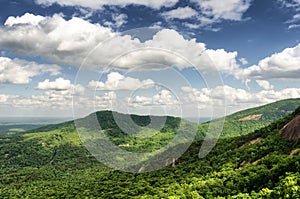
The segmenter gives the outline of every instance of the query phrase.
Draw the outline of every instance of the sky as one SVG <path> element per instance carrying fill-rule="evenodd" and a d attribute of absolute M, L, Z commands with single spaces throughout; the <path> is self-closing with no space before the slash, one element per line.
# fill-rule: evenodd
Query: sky
<path fill-rule="evenodd" d="M 186 117 L 218 117 L 248 108 L 290 98 L 300 98 L 300 0 L 230 0 L 226 1 L 212 0 L 162 0 L 158 1 L 140 0 L 76 0 L 0 0 L 0 117 L 82 117 L 97 110 L 112 110 L 128 113 L 181 116 Z"/>

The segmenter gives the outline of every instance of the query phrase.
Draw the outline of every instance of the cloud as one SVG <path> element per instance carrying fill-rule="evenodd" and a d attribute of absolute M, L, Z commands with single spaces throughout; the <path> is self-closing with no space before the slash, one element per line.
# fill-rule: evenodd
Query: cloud
<path fill-rule="evenodd" d="M 67 112 L 71 111 L 73 106 L 84 106 L 89 104 L 82 104 L 78 101 L 73 102 L 73 97 L 76 96 L 84 98 L 84 88 L 80 85 L 75 85 L 65 90 L 58 90 L 55 88 L 50 88 L 46 91 L 40 94 L 33 95 L 29 96 L 9 95 L 4 95 L 6 101 L 4 104 L 17 112 L 21 110 L 32 111 L 38 114 L 41 110 L 47 114 L 54 114 L 61 110 L 64 110 L 63 114 L 68 114 Z M 86 102 L 90 102 L 87 99 Z M 1 94 L 0 99 L 1 101 Z"/>
<path fill-rule="evenodd" d="M 0 103 L 2 104 L 6 102 L 7 102 L 7 101 L 9 98 L 9 96 L 7 95 L 0 94 Z"/>
<path fill-rule="evenodd" d="M 292 17 L 294 18 L 286 22 L 288 23 L 292 23 L 300 21 L 300 14 L 296 14 Z"/>
<path fill-rule="evenodd" d="M 39 81 L 38 86 L 37 88 L 41 90 L 67 90 L 71 88 L 72 86 L 70 80 L 66 80 L 62 78 L 58 78 L 54 81 L 52 82 L 51 83 L 49 79 L 44 80 L 46 81 L 40 82 Z"/>
<path fill-rule="evenodd" d="M 185 101 L 189 103 L 193 103 L 198 102 L 199 104 L 198 108 L 201 110 L 209 110 L 209 103 L 216 107 L 219 105 L 225 105 L 221 101 L 225 96 L 226 102 L 226 107 L 232 112 L 243 110 L 247 108 L 270 103 L 281 100 L 285 99 L 294 98 L 300 98 L 300 88 L 289 88 L 277 91 L 271 90 L 273 89 L 268 90 L 264 90 L 256 93 L 251 93 L 243 89 L 235 88 L 226 85 L 224 86 L 219 86 L 215 88 L 209 89 L 207 88 L 199 89 L 188 87 L 182 87 L 181 89 L 183 92 L 185 97 Z"/>
<path fill-rule="evenodd" d="M 199 0 L 190 0 L 195 3 L 196 3 L 201 11 L 202 15 L 199 19 L 203 25 L 206 25 L 214 23 L 219 22 L 222 20 L 231 20 L 238 21 L 242 20 L 243 14 L 248 10 L 251 5 L 252 0 L 229 0 L 225 1 L 213 0 L 205 0 L 207 1 Z"/>
<path fill-rule="evenodd" d="M 162 13 L 162 16 L 166 18 L 167 19 L 186 19 L 196 16 L 198 14 L 197 11 L 188 6 L 184 7 L 179 7 L 176 9 L 172 10 Z"/>
<path fill-rule="evenodd" d="M 31 80 L 33 77 L 47 73 L 51 75 L 56 75 L 60 74 L 60 67 L 56 65 L 40 64 L 19 59 L 12 59 L 5 57 L 0 57 L 0 83 L 15 84 L 28 84 Z"/>
<path fill-rule="evenodd" d="M 299 43 L 296 47 L 284 49 L 282 52 L 273 54 L 269 57 L 267 57 L 262 60 L 257 64 L 245 69 L 241 75 L 249 79 L 265 79 L 263 80 L 272 79 L 292 79 L 296 80 L 299 79 L 300 69 L 300 45 Z"/>
<path fill-rule="evenodd" d="M 79 12 L 74 14 L 74 16 L 79 16 L 79 17 L 84 19 L 88 19 L 93 16 L 93 15 L 95 11 L 96 10 L 93 10 L 89 8 L 85 8 L 79 7 L 81 8 L 77 8 Z"/>
<path fill-rule="evenodd" d="M 106 28 L 96 24 L 92 24 L 82 19 L 75 17 L 67 21 L 63 19 L 60 15 L 55 15 L 51 17 L 47 17 L 36 25 L 28 23 L 23 23 L 19 24 L 16 20 L 11 27 L 7 25 L 0 28 L 0 45 L 2 49 L 6 49 L 18 54 L 35 56 L 39 55 L 51 61 L 71 65 L 69 64 L 79 65 L 90 51 L 100 42 L 112 37 L 115 33 L 112 32 L 110 28 Z"/>
<path fill-rule="evenodd" d="M 214 63 L 218 70 L 222 72 L 225 72 L 229 74 L 233 74 L 233 75 L 237 72 L 235 71 L 240 71 L 239 66 L 237 63 L 237 59 L 238 53 L 236 52 L 227 52 L 223 49 L 213 50 L 208 49 L 210 50 L 206 50 L 206 51 L 208 55 Z"/>
<path fill-rule="evenodd" d="M 288 27 L 288 29 L 292 29 L 299 28 L 300 26 L 299 21 L 300 23 L 300 14 L 295 14 L 293 17 L 293 19 L 287 21 L 288 24 L 290 24 Z M 299 5 L 300 7 L 300 4 Z"/>
<path fill-rule="evenodd" d="M 200 24 L 197 24 L 185 22 L 184 24 L 183 22 L 183 25 L 191 29 L 198 29 L 200 26 Z"/>
<path fill-rule="evenodd" d="M 33 56 L 40 56 L 52 62 L 76 66 L 80 66 L 91 50 L 94 50 L 86 60 L 85 65 L 91 68 L 96 68 L 109 65 L 116 68 L 123 69 L 131 69 L 137 67 L 141 67 L 141 69 L 156 69 L 174 66 L 181 68 L 190 67 L 191 64 L 186 61 L 187 60 L 204 71 L 209 71 L 215 66 L 208 57 L 203 54 L 205 48 L 205 44 L 196 41 L 196 39 L 186 39 L 175 30 L 164 29 L 156 33 L 151 40 L 143 42 L 128 35 L 121 35 L 109 28 L 97 24 L 93 24 L 80 18 L 74 17 L 69 20 L 65 20 L 59 15 L 55 15 L 51 17 L 46 17 L 36 25 L 29 23 L 24 23 L 18 24 L 16 20 L 11 27 L 7 25 L 0 28 L 0 45 L 2 49 L 9 50 L 18 54 Z M 237 67 L 236 60 L 237 52 L 227 52 L 222 49 L 212 50 L 210 49 L 205 52 L 216 62 L 217 68 L 221 71 L 230 72 Z M 101 43 L 99 47 L 95 49 L 95 47 Z"/>
<path fill-rule="evenodd" d="M 211 89 L 207 88 L 199 89 L 187 87 L 183 87 L 181 88 L 183 92 L 184 92 L 186 97 L 185 100 L 187 102 L 189 101 L 195 103 L 199 103 L 199 108 L 207 108 L 210 104 L 217 105 L 221 105 L 225 106 L 223 102 L 221 102 L 225 99 L 226 99 L 226 103 L 230 106 L 239 104 L 240 103 L 244 103 L 251 99 L 250 95 L 251 94 L 246 91 L 242 89 L 238 89 L 230 87 L 231 86 L 219 86 L 215 88 L 211 88 Z"/>
<path fill-rule="evenodd" d="M 296 12 L 292 19 L 289 20 L 285 23 L 290 24 L 287 29 L 291 29 L 298 28 L 300 27 L 299 21 L 300 23 L 300 13 L 299 15 L 300 7 L 300 1 L 298 0 L 279 0 L 277 1 L 283 5 L 283 7 L 288 7 L 290 11 L 293 12 L 293 11 Z"/>
<path fill-rule="evenodd" d="M 107 75 L 107 79 L 106 82 L 93 81 L 89 82 L 88 87 L 93 90 L 108 90 L 112 91 L 119 90 L 130 90 L 145 89 L 153 86 L 155 84 L 154 83 L 151 79 L 141 80 L 130 77 L 126 77 L 117 72 L 111 72 L 111 73 Z"/>
<path fill-rule="evenodd" d="M 274 89 L 274 86 L 269 83 L 268 81 L 264 80 L 256 80 L 256 83 L 262 88 L 266 90 L 270 90 Z"/>
<path fill-rule="evenodd" d="M 196 4 L 198 7 L 192 8 L 188 6 L 184 7 L 180 7 L 169 11 L 165 11 L 162 15 L 166 20 L 173 19 L 181 19 L 181 20 L 193 18 L 197 19 L 199 23 L 194 23 L 192 24 L 188 22 L 184 22 L 183 25 L 189 28 L 194 29 L 202 28 L 216 32 L 221 29 L 213 27 L 213 24 L 222 22 L 223 20 L 239 21 L 243 20 L 244 13 L 248 10 L 251 5 L 252 0 L 228 0 L 224 1 L 214 0 L 191 0 L 191 2 Z"/>
<path fill-rule="evenodd" d="M 6 21 L 4 24 L 6 26 L 12 26 L 18 24 L 23 24 L 38 25 L 41 21 L 45 19 L 45 17 L 38 15 L 34 15 L 29 13 L 25 13 L 24 15 L 20 17 L 16 17 L 10 16 Z"/>
<path fill-rule="evenodd" d="M 164 110 L 167 110 L 175 114 L 178 114 L 178 110 L 189 110 L 191 113 L 199 111 L 203 114 L 211 114 L 213 105 L 216 110 L 226 106 L 231 113 L 249 108 L 274 102 L 280 100 L 292 98 L 300 98 L 300 88 L 289 88 L 277 91 L 271 89 L 253 93 L 243 89 L 235 88 L 226 85 L 224 86 L 219 86 L 211 89 L 207 88 L 200 89 L 189 87 L 182 87 L 180 92 L 176 94 L 180 95 L 178 99 L 168 90 L 163 89 L 156 94 L 152 96 L 136 95 L 138 96 L 131 97 L 124 99 L 112 91 L 96 97 L 96 107 L 104 109 L 112 108 L 117 111 L 120 109 L 123 110 L 126 103 L 126 107 L 133 107 L 132 111 L 147 110 L 159 107 Z M 224 97 L 226 100 L 226 105 L 224 103 Z M 117 106 L 121 104 L 121 107 Z"/>
<path fill-rule="evenodd" d="M 137 96 L 130 98 L 127 99 L 129 105 L 135 107 L 157 106 L 171 106 L 178 105 L 179 103 L 169 90 L 160 90 L 159 93 L 151 97 L 139 96 Z"/>
<path fill-rule="evenodd" d="M 211 50 L 212 49 L 205 50 L 205 43 L 198 43 L 195 39 L 187 40 L 175 30 L 164 29 L 160 31 L 155 35 L 154 35 L 152 40 L 149 40 L 144 43 L 139 50 L 133 51 L 129 54 L 126 54 L 121 57 L 112 64 L 114 66 L 123 69 L 129 69 L 135 66 L 142 66 L 147 69 L 155 69 L 166 68 L 172 66 L 176 66 L 181 69 L 193 65 L 202 71 L 211 71 L 215 69 L 215 67 L 222 72 L 227 72 L 231 74 L 238 66 L 236 62 L 237 52 L 227 52 L 223 49 Z"/>
<path fill-rule="evenodd" d="M 8 95 L 2 94 L 0 96 L 1 108 L 8 107 L 8 110 L 16 112 L 21 112 L 21 110 L 26 110 L 26 112 L 32 110 L 36 112 L 38 110 L 54 114 L 62 111 L 65 114 L 72 111 L 72 102 L 78 111 L 81 107 L 88 108 L 88 110 L 95 110 L 90 108 L 96 108 L 96 110 L 103 110 L 112 109 L 116 111 L 124 110 L 124 104 L 132 108 L 131 110 L 143 113 L 147 110 L 159 107 L 164 110 L 168 110 L 168 113 L 178 114 L 182 107 L 192 105 L 191 113 L 197 111 L 197 103 L 199 110 L 203 116 L 211 113 L 211 104 L 217 109 L 224 105 L 221 100 L 225 97 L 226 99 L 226 106 L 231 113 L 255 106 L 262 105 L 285 99 L 294 98 L 300 98 L 300 88 L 287 88 L 279 91 L 269 90 L 265 90 L 255 93 L 251 93 L 243 89 L 233 88 L 229 86 L 221 86 L 211 89 L 206 88 L 200 89 L 188 87 L 181 87 L 182 93 L 178 100 L 169 90 L 162 90 L 152 96 L 146 96 L 140 95 L 129 98 L 123 98 L 122 96 L 118 96 L 114 91 L 107 92 L 94 98 L 83 95 L 83 93 L 74 93 L 73 89 L 60 91 L 52 90 L 37 95 L 27 96 Z M 72 101 L 74 94 L 78 95 L 78 100 Z M 85 113 L 89 114 L 90 112 Z"/>
<path fill-rule="evenodd" d="M 40 95 L 24 96 L 13 95 L 9 95 L 7 101 L 6 100 L 6 105 L 16 110 L 23 109 L 30 110 L 28 109 L 33 109 L 44 108 L 48 110 L 50 109 L 48 108 L 71 108 L 72 101 L 70 96 L 64 95 L 55 95 L 52 93 L 48 92 Z"/>
<path fill-rule="evenodd" d="M 300 20 L 300 14 L 295 14 L 293 17 L 294 20 L 296 21 Z M 300 4 L 300 3 L 299 2 L 299 4 Z"/>
<path fill-rule="evenodd" d="M 158 9 L 164 7 L 171 7 L 175 5 L 178 1 L 179 0 L 161 0 L 157 1 L 141 0 L 94 0 L 79 0 L 75 1 L 65 0 L 35 0 L 37 4 L 42 4 L 48 6 L 52 5 L 52 4 L 56 3 L 63 6 L 75 6 L 86 7 L 94 9 L 101 9 L 104 5 L 113 6 L 117 6 L 124 7 L 128 5 L 138 5 L 150 7 L 156 9 Z"/>
<path fill-rule="evenodd" d="M 51 83 L 48 79 L 44 81 L 39 83 L 37 89 L 44 90 L 49 90 L 44 93 L 45 94 L 34 96 L 32 96 L 32 100 L 37 101 L 41 101 L 47 103 L 47 101 L 53 106 L 64 106 L 68 107 L 73 103 L 71 99 L 75 96 L 80 96 L 84 95 L 85 89 L 82 85 L 79 84 L 75 85 L 71 84 L 70 80 L 66 80 L 62 78 L 59 78 L 52 82 Z M 76 104 L 74 101 L 74 105 Z"/>
<path fill-rule="evenodd" d="M 238 60 L 244 65 L 247 65 L 248 63 L 248 62 L 246 58 L 242 58 Z"/>
<path fill-rule="evenodd" d="M 106 26 L 115 28 L 119 28 L 123 25 L 127 23 L 128 21 L 127 22 L 128 16 L 125 14 L 113 14 L 112 17 L 113 22 L 106 21 L 104 24 Z"/>
<path fill-rule="evenodd" d="M 278 0 L 281 4 L 282 2 L 282 5 L 287 7 L 289 8 L 293 8 L 298 9 L 299 6 L 300 8 L 300 1 L 298 0 Z"/>
<path fill-rule="evenodd" d="M 223 20 L 231 20 L 240 21 L 242 18 L 244 13 L 247 11 L 251 4 L 252 0 L 229 0 L 225 1 L 213 0 L 191 0 L 192 3 L 196 3 L 198 6 L 197 11 L 193 9 L 188 6 L 184 7 L 180 7 L 173 10 L 167 11 L 162 15 L 169 19 L 174 18 L 181 19 L 185 19 L 193 17 L 197 17 L 200 22 L 202 27 L 208 25 L 215 23 L 221 22 Z M 103 9 L 103 6 L 114 6 L 125 7 L 129 5 L 145 6 L 154 9 L 160 9 L 164 7 L 170 8 L 175 6 L 180 0 L 161 0 L 157 1 L 143 0 L 103 0 L 99 1 L 93 0 L 78 0 L 74 1 L 66 0 L 35 0 L 36 3 L 48 6 L 52 5 L 56 3 L 62 6 L 74 6 L 82 8 L 87 8 L 92 10 Z"/>
<path fill-rule="evenodd" d="M 115 92 L 111 91 L 112 92 L 108 92 L 101 96 L 96 96 L 95 99 L 95 103 L 94 103 L 96 108 L 104 109 L 108 109 L 112 108 L 112 107 L 115 103 L 117 99 L 117 96 Z"/>
<path fill-rule="evenodd" d="M 288 29 L 290 29 L 299 28 L 300 26 L 300 24 L 291 24 L 293 25 L 289 25 Z"/>

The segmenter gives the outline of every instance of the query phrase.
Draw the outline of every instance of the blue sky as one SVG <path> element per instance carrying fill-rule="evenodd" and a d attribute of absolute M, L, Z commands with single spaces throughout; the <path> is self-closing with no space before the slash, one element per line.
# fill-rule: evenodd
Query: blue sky
<path fill-rule="evenodd" d="M 283 99 L 300 97 L 299 77 L 300 63 L 300 0 L 285 1 L 279 0 L 232 0 L 221 2 L 217 0 L 183 0 L 142 1 L 130 0 L 118 1 L 98 0 L 81 0 L 74 2 L 66 0 L 3 0 L 0 4 L 0 96 L 1 116 L 64 116 L 69 117 L 74 114 L 79 117 L 96 110 L 109 109 L 125 112 L 180 115 L 194 117 L 221 116 L 226 109 L 227 114 L 247 108 L 264 104 Z"/>

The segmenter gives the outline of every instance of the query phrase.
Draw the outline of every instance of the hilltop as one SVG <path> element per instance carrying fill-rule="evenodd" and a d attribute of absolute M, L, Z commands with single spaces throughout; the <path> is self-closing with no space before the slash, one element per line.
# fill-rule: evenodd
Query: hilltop
<path fill-rule="evenodd" d="M 128 115 L 116 112 L 108 111 L 100 111 L 91 114 L 86 117 L 77 120 L 76 122 L 72 121 L 62 123 L 55 125 L 49 125 L 39 128 L 28 131 L 27 133 L 31 133 L 48 132 L 59 131 L 66 132 L 77 133 L 75 122 L 79 126 L 76 127 L 83 128 L 87 131 L 100 131 L 104 133 L 115 145 L 122 147 L 129 151 L 150 152 L 156 150 L 165 145 L 169 143 L 175 136 L 181 123 L 192 124 L 192 123 L 179 118 L 167 116 L 168 117 L 156 116 L 150 116 Z M 151 119 L 158 121 L 162 120 L 166 122 L 157 129 L 154 127 L 147 127 L 151 121 Z M 140 127 L 135 127 L 128 124 L 128 118 L 130 118 Z M 128 135 L 124 130 L 133 134 Z M 116 119 L 119 120 L 117 124 Z M 144 137 L 150 137 L 148 138 L 142 138 Z"/>

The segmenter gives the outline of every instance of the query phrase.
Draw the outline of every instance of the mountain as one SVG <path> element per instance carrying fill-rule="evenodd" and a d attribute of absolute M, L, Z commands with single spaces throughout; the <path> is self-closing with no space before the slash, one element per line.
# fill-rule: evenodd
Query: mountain
<path fill-rule="evenodd" d="M 28 131 L 27 133 L 50 132 L 56 131 L 77 133 L 76 128 L 76 124 L 78 129 L 84 129 L 84 131 L 101 131 L 116 145 L 123 147 L 125 150 L 130 151 L 148 152 L 156 150 L 169 143 L 175 136 L 181 124 L 192 124 L 192 123 L 182 119 L 174 117 L 150 116 L 127 115 L 125 114 L 109 111 L 100 111 L 95 113 L 91 114 L 84 118 L 75 121 L 77 122 L 71 121 L 54 125 L 49 125 L 36 129 Z M 165 121 L 165 124 L 161 125 L 158 124 L 148 128 L 152 118 L 153 121 Z M 129 125 L 129 118 L 133 120 L 138 126 Z M 142 138 L 150 135 L 153 135 L 148 139 Z M 195 132 L 197 127 L 193 123 L 195 130 Z M 130 132 L 130 134 L 126 133 Z"/>
<path fill-rule="evenodd" d="M 227 116 L 225 119 L 224 125 L 221 137 L 234 137 L 247 134 L 252 132 L 260 128 L 262 128 L 283 117 L 293 112 L 300 104 L 300 99 L 289 99 L 285 100 L 279 101 L 273 103 L 258 107 L 253 108 L 238 112 L 234 114 Z M 202 140 L 205 136 L 210 122 L 199 125 L 198 132 L 197 140 Z"/>
<path fill-rule="evenodd" d="M 0 192 L 2 198 L 300 198 L 300 143 L 285 137 L 282 132 L 285 127 L 289 127 L 300 114 L 300 107 L 297 110 L 278 120 L 266 126 L 251 133 L 237 137 L 230 137 L 219 139 L 215 148 L 205 157 L 200 160 L 198 156 L 202 141 L 195 141 L 181 157 L 165 168 L 154 172 L 136 174 L 126 173 L 108 168 L 94 158 L 82 144 L 77 133 L 71 126 L 61 126 L 47 132 L 33 132 L 8 136 L 2 136 L 0 140 Z M 99 112 L 89 116 L 100 118 L 108 125 L 111 117 L 111 112 Z M 170 117 L 168 122 L 169 128 L 164 132 L 160 132 L 162 136 L 169 131 L 176 129 L 179 119 Z M 146 126 L 149 122 L 149 117 L 134 116 L 137 121 Z M 181 145 L 177 145 L 173 147 L 174 152 Z M 104 132 L 113 137 L 113 133 Z"/>

